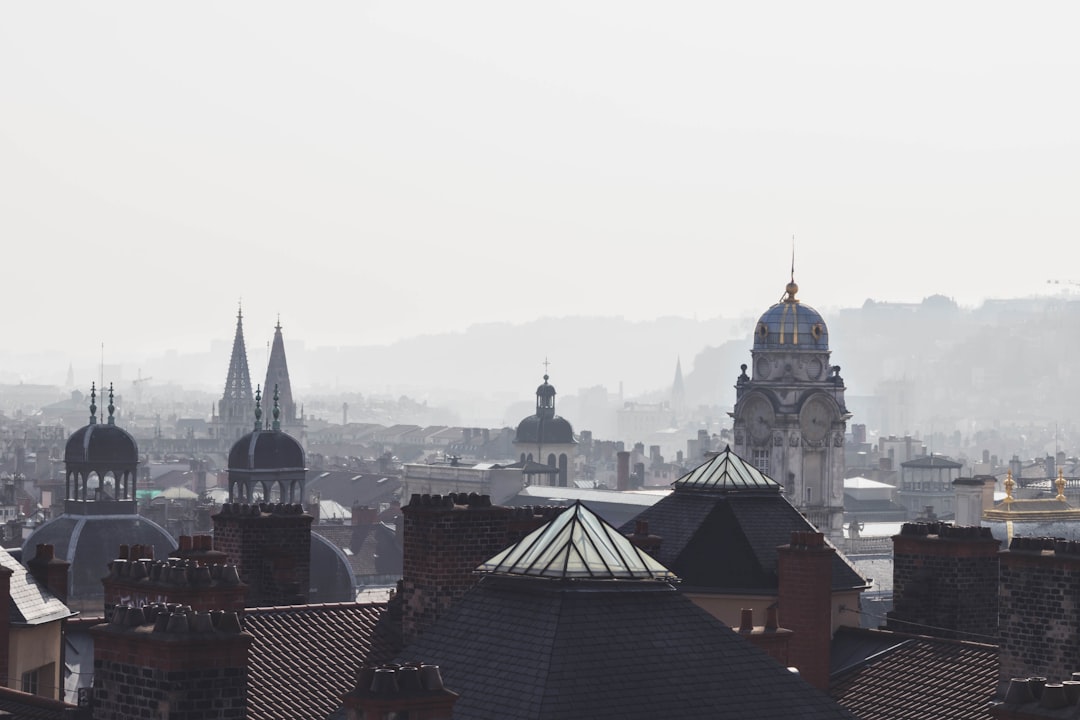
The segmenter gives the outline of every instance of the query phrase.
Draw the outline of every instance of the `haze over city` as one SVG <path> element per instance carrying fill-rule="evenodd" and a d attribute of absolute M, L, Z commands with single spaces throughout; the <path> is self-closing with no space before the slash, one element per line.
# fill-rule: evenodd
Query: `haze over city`
<path fill-rule="evenodd" d="M 228 342 L 238 301 L 266 333 L 279 311 L 292 339 L 310 347 L 377 344 L 484 323 L 577 315 L 707 318 L 753 315 L 778 299 L 789 271 L 792 235 L 803 298 L 820 309 L 859 306 L 866 300 L 915 301 L 939 293 L 971 306 L 983 299 L 1069 289 L 1077 274 L 1078 99 L 1070 91 L 1080 63 L 1071 35 L 1077 12 L 1072 5 L 915 4 L 900 12 L 853 3 L 684 4 L 666 8 L 634 3 L 548 4 L 541 9 L 497 4 L 326 3 L 300 10 L 288 4 L 234 3 L 196 8 L 132 2 L 56 8 L 34 3 L 0 8 L 0 199 L 8 296 L 18 303 L 6 316 L 6 331 L 21 351 L 61 349 L 89 363 L 106 343 L 107 363 Z"/>

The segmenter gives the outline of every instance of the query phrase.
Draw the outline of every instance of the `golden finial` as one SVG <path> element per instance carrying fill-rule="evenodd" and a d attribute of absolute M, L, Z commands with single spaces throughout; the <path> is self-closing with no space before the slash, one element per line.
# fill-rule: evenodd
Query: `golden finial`
<path fill-rule="evenodd" d="M 1058 467 L 1058 477 L 1055 482 L 1055 486 L 1057 490 L 1057 495 L 1055 499 L 1062 502 L 1067 501 L 1064 493 L 1066 485 L 1066 481 L 1063 475 L 1063 468 Z"/>
<path fill-rule="evenodd" d="M 1013 479 L 1011 469 L 1007 470 L 1007 476 L 1004 482 L 1004 487 L 1006 494 L 1006 496 L 1003 501 L 1006 506 L 1006 509 L 1010 509 L 1011 504 L 1015 501 L 1012 495 L 1016 483 Z"/>

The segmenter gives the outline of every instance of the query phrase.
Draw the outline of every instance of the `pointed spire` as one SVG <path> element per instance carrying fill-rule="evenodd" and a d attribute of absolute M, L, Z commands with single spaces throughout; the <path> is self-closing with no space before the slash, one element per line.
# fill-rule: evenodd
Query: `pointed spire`
<path fill-rule="evenodd" d="M 252 395 L 251 384 L 243 332 L 242 317 L 242 310 L 238 309 L 236 329 L 230 363 L 224 391 L 224 399 L 236 401 L 245 406 L 250 406 Z"/>
<path fill-rule="evenodd" d="M 282 328 L 279 315 L 277 322 L 269 356 L 265 382 L 263 386 L 269 390 L 272 386 L 277 388 L 278 392 L 281 417 L 287 427 L 296 420 L 296 408 L 291 390 L 291 385 L 282 332 Z"/>
<path fill-rule="evenodd" d="M 114 412 L 115 412 L 113 383 L 110 381 L 109 392 L 109 403 L 107 407 L 108 411 L 108 416 L 107 425 L 115 425 Z"/>
<path fill-rule="evenodd" d="M 272 428 L 275 432 L 280 430 L 280 423 L 279 418 L 280 414 L 279 401 L 278 386 L 275 384 L 273 398 L 273 403 L 274 401 L 272 412 L 273 419 L 272 424 Z"/>
<path fill-rule="evenodd" d="M 477 571 L 516 575 L 563 579 L 675 579 L 675 575 L 657 561 L 635 546 L 615 528 L 578 501 L 550 521 L 478 567 Z"/>
<path fill-rule="evenodd" d="M 257 386 L 255 393 L 255 415 L 254 430 L 258 432 L 261 428 L 261 424 L 262 410 L 260 405 L 261 401 L 261 389 Z"/>
<path fill-rule="evenodd" d="M 97 423 L 97 419 L 96 412 L 97 414 L 96 395 L 96 386 L 92 381 L 89 425 L 93 425 Z"/>

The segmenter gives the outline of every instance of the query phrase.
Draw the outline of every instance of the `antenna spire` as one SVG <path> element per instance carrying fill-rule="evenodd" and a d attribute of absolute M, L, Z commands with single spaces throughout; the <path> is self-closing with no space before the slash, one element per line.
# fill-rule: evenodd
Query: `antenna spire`
<path fill-rule="evenodd" d="M 795 236 L 793 233 L 792 238 L 792 249 L 791 272 L 791 282 L 794 283 L 794 278 L 795 256 Z"/>

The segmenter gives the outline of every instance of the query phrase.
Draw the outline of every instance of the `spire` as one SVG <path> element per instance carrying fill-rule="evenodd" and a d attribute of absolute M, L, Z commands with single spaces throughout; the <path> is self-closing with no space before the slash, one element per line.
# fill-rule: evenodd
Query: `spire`
<path fill-rule="evenodd" d="M 257 386 L 254 397 L 255 401 L 255 415 L 254 430 L 258 432 L 261 428 L 261 420 L 262 412 L 260 404 L 261 402 L 261 392 L 259 387 Z"/>
<path fill-rule="evenodd" d="M 223 399 L 227 401 L 237 401 L 246 406 L 250 406 L 252 395 L 251 384 L 243 332 L 242 319 L 242 310 L 238 309 L 236 329 L 228 373 L 226 381 Z"/>
<path fill-rule="evenodd" d="M 114 414 L 115 410 L 114 399 L 114 392 L 113 383 L 110 381 L 109 392 L 109 403 L 107 407 L 108 411 L 108 416 L 107 425 L 115 425 Z"/>
<path fill-rule="evenodd" d="M 273 397 L 273 403 L 272 415 L 273 419 L 272 424 L 272 430 L 276 432 L 280 430 L 280 423 L 279 418 L 280 414 L 278 385 L 275 385 Z"/>
<path fill-rule="evenodd" d="M 282 419 L 287 426 L 297 421 L 296 408 L 291 390 L 291 386 L 280 320 L 279 315 L 275 328 L 275 332 L 271 346 L 264 386 L 269 390 L 272 387 L 276 388 L 279 402 Z"/>
<path fill-rule="evenodd" d="M 792 249 L 791 272 L 790 281 L 786 288 L 786 294 L 782 299 L 783 302 L 793 303 L 797 303 L 796 295 L 799 288 L 794 279 L 795 257 L 795 238 L 792 234 Z"/>
<path fill-rule="evenodd" d="M 96 424 L 97 420 L 96 413 L 97 413 L 96 396 L 96 385 L 92 382 L 91 394 L 90 415 L 89 424 L 92 425 Z"/>

